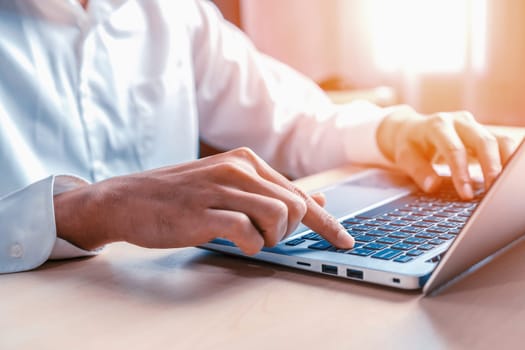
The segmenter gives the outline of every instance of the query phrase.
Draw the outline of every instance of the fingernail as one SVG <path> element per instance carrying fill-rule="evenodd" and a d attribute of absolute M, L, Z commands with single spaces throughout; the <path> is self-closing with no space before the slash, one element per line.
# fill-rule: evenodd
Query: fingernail
<path fill-rule="evenodd" d="M 426 177 L 423 183 L 423 189 L 425 192 L 429 192 L 432 190 L 434 183 L 434 178 L 431 176 L 427 176 L 429 177 Z"/>
<path fill-rule="evenodd" d="M 471 184 L 467 183 L 465 183 L 462 188 L 464 196 L 469 199 L 474 198 L 473 191 Z"/>
<path fill-rule="evenodd" d="M 353 237 L 344 229 L 343 229 L 339 231 L 338 236 L 338 241 L 340 248 L 351 248 L 353 247 L 355 242 Z"/>

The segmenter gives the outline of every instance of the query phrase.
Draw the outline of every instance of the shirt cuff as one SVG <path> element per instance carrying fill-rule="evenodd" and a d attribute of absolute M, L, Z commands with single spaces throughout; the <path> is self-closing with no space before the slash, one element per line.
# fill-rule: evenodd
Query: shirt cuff
<path fill-rule="evenodd" d="M 98 255 L 105 247 L 101 247 L 95 250 L 89 251 L 82 249 L 63 239 L 58 237 L 56 237 L 49 259 L 54 260 Z M 55 179 L 53 190 L 53 196 L 63 193 L 88 184 L 90 183 L 81 178 L 69 175 L 57 175 Z"/>
<path fill-rule="evenodd" d="M 56 236 L 54 217 L 52 192 L 54 177 L 51 176 L 12 193 L 0 199 L 0 273 L 8 273 L 28 270 L 38 267 L 47 260 L 51 252 Z"/>

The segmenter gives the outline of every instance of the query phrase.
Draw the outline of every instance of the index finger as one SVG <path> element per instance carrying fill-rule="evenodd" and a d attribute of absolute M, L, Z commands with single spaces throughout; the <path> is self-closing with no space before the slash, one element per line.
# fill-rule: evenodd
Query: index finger
<path fill-rule="evenodd" d="M 309 196 L 306 194 L 305 201 L 307 205 L 307 212 L 303 219 L 303 223 L 311 229 L 321 235 L 338 248 L 351 249 L 354 245 L 354 239 L 339 222 L 318 204 Z"/>
<path fill-rule="evenodd" d="M 494 136 L 486 129 L 482 125 L 475 123 L 467 123 L 459 121 L 456 128 L 460 137 L 464 140 L 467 146 L 475 150 L 475 154 L 480 164 L 482 170 L 486 188 L 490 187 L 490 186 L 502 170 L 502 164 L 498 142 L 495 136 Z"/>
<path fill-rule="evenodd" d="M 349 249 L 353 247 L 355 241 L 352 237 L 339 222 L 306 193 L 291 182 L 281 174 L 272 168 L 265 162 L 257 156 L 251 151 L 244 149 L 241 156 L 246 158 L 255 168 L 259 176 L 280 186 L 295 194 L 304 200 L 307 208 L 306 213 L 302 221 L 305 225 L 325 238 L 336 247 Z"/>
<path fill-rule="evenodd" d="M 473 199 L 473 192 L 470 175 L 468 169 L 468 163 L 467 152 L 464 145 L 452 124 L 448 123 L 442 116 L 438 116 L 434 121 L 434 127 L 429 131 L 433 134 L 428 138 L 435 146 L 438 153 L 442 155 L 450 168 L 454 185 L 459 195 L 464 199 Z"/>

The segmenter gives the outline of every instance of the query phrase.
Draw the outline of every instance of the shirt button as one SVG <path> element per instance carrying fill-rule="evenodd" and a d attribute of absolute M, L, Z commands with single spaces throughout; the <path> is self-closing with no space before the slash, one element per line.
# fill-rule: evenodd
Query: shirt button
<path fill-rule="evenodd" d="M 23 255 L 23 248 L 21 244 L 17 243 L 14 243 L 10 248 L 10 256 L 14 258 L 21 258 Z"/>

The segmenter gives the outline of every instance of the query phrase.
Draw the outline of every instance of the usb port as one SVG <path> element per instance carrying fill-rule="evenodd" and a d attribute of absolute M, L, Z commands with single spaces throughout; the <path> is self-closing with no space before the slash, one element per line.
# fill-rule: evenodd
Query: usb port
<path fill-rule="evenodd" d="M 338 274 L 338 270 L 337 266 L 328 265 L 322 264 L 322 272 L 324 273 L 336 275 Z"/>
<path fill-rule="evenodd" d="M 351 269 L 347 269 L 347 277 L 348 277 L 356 279 L 363 279 L 363 271 Z"/>

